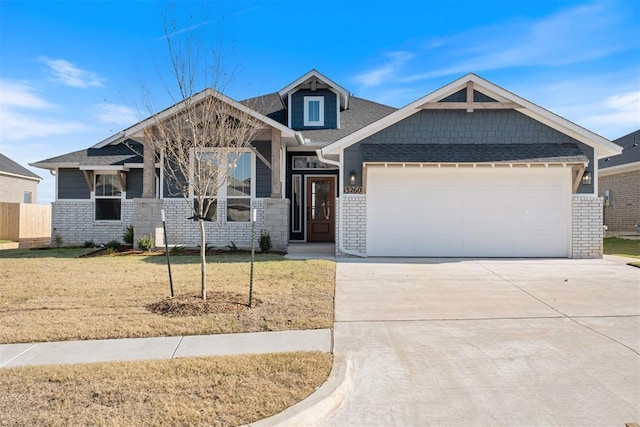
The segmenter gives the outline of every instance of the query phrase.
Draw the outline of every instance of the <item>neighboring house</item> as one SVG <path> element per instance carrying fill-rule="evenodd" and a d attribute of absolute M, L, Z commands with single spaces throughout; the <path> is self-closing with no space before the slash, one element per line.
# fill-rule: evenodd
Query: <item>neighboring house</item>
<path fill-rule="evenodd" d="M 251 231 L 249 207 L 257 210 L 257 229 L 270 232 L 275 249 L 285 249 L 289 241 L 335 241 L 338 253 L 360 256 L 456 256 L 593 258 L 602 256 L 602 199 L 597 196 L 597 171 L 595 160 L 621 153 L 617 145 L 471 73 L 398 110 L 350 95 L 349 91 L 313 69 L 278 92 L 238 103 L 209 89 L 195 96 L 216 96 L 238 109 L 245 109 L 263 123 L 263 130 L 237 164 L 244 165 L 232 178 L 251 184 L 242 201 L 229 189 L 218 195 L 216 219 L 206 224 L 208 242 L 221 247 L 233 241 L 239 246 L 250 246 Z M 160 210 L 165 209 L 169 244 L 198 245 L 198 228 L 184 200 L 171 195 L 161 167 L 163 155 L 145 148 L 144 130 L 152 125 L 151 117 L 89 148 L 32 164 L 56 172 L 57 197 L 53 205 L 53 225 L 66 243 L 104 242 L 121 236 L 126 226 L 133 223 L 136 235 L 155 233 L 157 245 L 163 240 Z M 181 109 L 177 103 L 154 118 L 174 117 Z"/>
<path fill-rule="evenodd" d="M 622 232 L 638 231 L 640 224 L 640 130 L 639 130 L 612 141 L 622 147 L 622 154 L 605 158 L 599 160 L 599 167 L 598 192 L 604 199 L 604 223 L 611 234 L 618 234 Z"/>
<path fill-rule="evenodd" d="M 33 204 L 37 203 L 37 185 L 43 179 L 4 155 L 0 153 L 0 202 Z"/>

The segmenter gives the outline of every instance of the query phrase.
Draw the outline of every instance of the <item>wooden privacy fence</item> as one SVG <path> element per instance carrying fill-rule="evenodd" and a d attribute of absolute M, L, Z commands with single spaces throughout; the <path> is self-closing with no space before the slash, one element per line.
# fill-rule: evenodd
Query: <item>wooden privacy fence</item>
<path fill-rule="evenodd" d="M 0 203 L 0 240 L 11 240 L 19 243 L 19 247 L 29 247 L 45 245 L 49 244 L 51 240 L 51 206 L 19 203 Z"/>

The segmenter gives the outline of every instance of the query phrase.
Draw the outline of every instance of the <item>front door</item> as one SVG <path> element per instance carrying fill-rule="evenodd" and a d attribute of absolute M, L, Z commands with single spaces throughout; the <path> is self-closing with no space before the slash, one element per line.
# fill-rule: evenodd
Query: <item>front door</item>
<path fill-rule="evenodd" d="M 333 242 L 335 234 L 334 232 L 335 200 L 335 177 L 331 176 L 323 177 L 307 177 L 307 185 L 306 189 L 307 199 L 307 242 Z"/>

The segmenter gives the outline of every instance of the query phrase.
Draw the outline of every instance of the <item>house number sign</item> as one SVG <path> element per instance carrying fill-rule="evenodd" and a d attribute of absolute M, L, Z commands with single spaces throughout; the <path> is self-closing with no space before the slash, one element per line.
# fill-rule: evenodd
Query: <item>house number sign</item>
<path fill-rule="evenodd" d="M 361 194 L 363 193 L 362 188 L 361 186 L 350 186 L 344 188 L 344 193 L 347 194 Z"/>

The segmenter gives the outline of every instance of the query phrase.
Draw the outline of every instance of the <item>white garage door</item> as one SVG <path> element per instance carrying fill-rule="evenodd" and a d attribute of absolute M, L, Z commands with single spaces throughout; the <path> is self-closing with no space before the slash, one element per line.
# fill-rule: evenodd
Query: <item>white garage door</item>
<path fill-rule="evenodd" d="M 571 169 L 560 167 L 519 167 L 473 168 L 395 167 L 368 166 L 367 174 L 367 255 L 372 256 L 531 257 L 568 257 L 569 251 L 571 188 Z"/>

